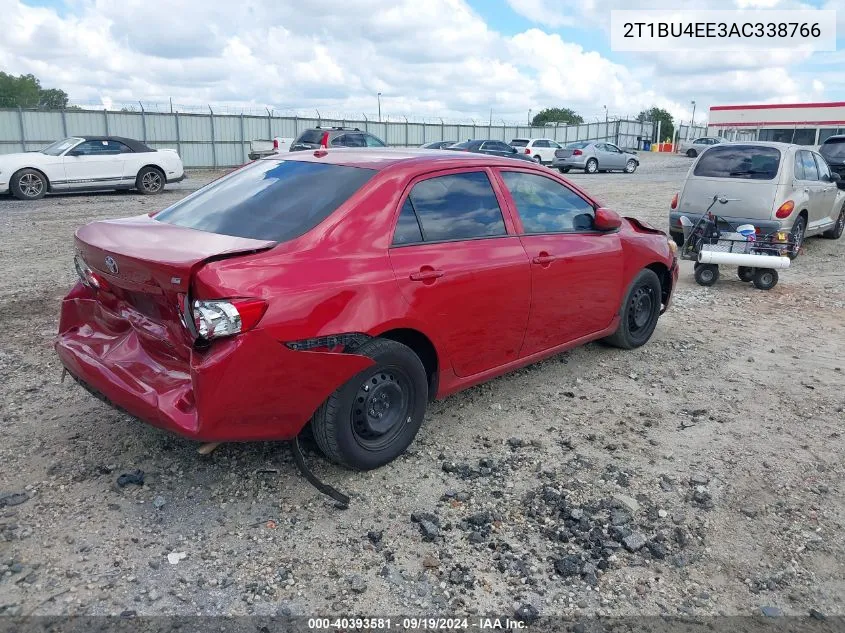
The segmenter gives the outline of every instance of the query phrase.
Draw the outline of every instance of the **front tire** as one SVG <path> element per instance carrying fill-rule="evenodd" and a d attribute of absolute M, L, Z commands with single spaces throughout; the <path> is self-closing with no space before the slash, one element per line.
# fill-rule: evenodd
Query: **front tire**
<path fill-rule="evenodd" d="M 749 282 L 753 280 L 755 273 L 755 269 L 751 267 L 740 266 L 737 271 L 738 277 L 741 281 L 745 282 Z"/>
<path fill-rule="evenodd" d="M 716 283 L 719 277 L 719 270 L 717 265 L 713 264 L 698 264 L 694 270 L 694 276 L 697 283 L 703 286 L 711 286 Z"/>
<path fill-rule="evenodd" d="M 542 159 L 540 155 L 535 155 L 533 158 L 534 161 L 538 164 L 542 165 Z"/>
<path fill-rule="evenodd" d="M 835 240 L 840 238 L 843 232 L 843 228 L 845 228 L 845 205 L 844 203 L 836 223 L 833 228 L 822 233 L 822 236 L 827 239 L 831 239 Z"/>
<path fill-rule="evenodd" d="M 311 425 L 316 442 L 326 457 L 337 463 L 356 470 L 370 470 L 388 463 L 404 452 L 414 439 L 423 421 L 428 397 L 428 384 L 425 369 L 418 356 L 406 345 L 387 339 L 373 339 L 359 348 L 355 353 L 371 358 L 375 364 L 359 373 L 331 394 L 314 415 Z"/>
<path fill-rule="evenodd" d="M 629 159 L 626 164 L 624 171 L 630 174 L 635 172 L 638 166 L 636 161 L 632 159 Z"/>
<path fill-rule="evenodd" d="M 770 290 L 778 283 L 779 275 L 775 269 L 761 268 L 755 270 L 753 281 L 755 287 L 761 290 Z"/>
<path fill-rule="evenodd" d="M 624 349 L 633 349 L 641 346 L 649 340 L 653 333 L 660 315 L 662 290 L 660 282 L 656 273 L 649 269 L 643 269 L 636 276 L 627 293 L 623 304 L 620 310 L 620 323 L 615 333 L 603 340 L 610 345 Z"/>
<path fill-rule="evenodd" d="M 159 170 L 153 167 L 143 167 L 136 177 L 136 189 L 144 195 L 153 195 L 163 192 L 166 180 L 164 174 Z"/>
<path fill-rule="evenodd" d="M 14 197 L 20 200 L 37 200 L 43 198 L 47 190 L 47 178 L 38 170 L 26 168 L 19 171 L 12 176 L 10 184 L 11 191 Z"/>
<path fill-rule="evenodd" d="M 595 174 L 598 170 L 598 161 L 594 158 L 590 158 L 587 162 L 585 166 L 585 173 L 591 174 Z"/>

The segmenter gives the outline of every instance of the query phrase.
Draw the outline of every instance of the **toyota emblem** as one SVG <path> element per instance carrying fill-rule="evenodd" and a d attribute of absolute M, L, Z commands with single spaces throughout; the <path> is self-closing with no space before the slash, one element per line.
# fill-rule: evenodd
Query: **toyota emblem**
<path fill-rule="evenodd" d="M 119 271 L 119 268 L 115 259 L 111 256 L 106 256 L 104 262 L 107 269 L 109 273 L 113 275 L 117 275 Z"/>

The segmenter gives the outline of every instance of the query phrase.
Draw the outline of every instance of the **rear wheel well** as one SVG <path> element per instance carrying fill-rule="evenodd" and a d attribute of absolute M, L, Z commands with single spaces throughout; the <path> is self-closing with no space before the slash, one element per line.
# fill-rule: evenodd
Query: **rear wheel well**
<path fill-rule="evenodd" d="M 164 169 L 159 166 L 155 164 L 148 164 L 141 167 L 136 175 L 136 180 L 138 175 L 143 171 L 148 168 L 154 169 L 159 172 L 162 176 L 166 184 L 167 178 Z"/>
<path fill-rule="evenodd" d="M 386 338 L 400 343 L 410 348 L 420 359 L 425 369 L 429 388 L 429 399 L 433 400 L 437 393 L 439 376 L 438 358 L 435 346 L 425 334 L 416 330 L 408 328 L 401 328 L 387 331 L 379 334 L 377 338 Z"/>
<path fill-rule="evenodd" d="M 658 276 L 661 287 L 661 301 L 665 306 L 671 293 L 672 285 L 672 279 L 668 267 L 664 264 L 660 262 L 655 262 L 645 267 L 651 270 Z"/>

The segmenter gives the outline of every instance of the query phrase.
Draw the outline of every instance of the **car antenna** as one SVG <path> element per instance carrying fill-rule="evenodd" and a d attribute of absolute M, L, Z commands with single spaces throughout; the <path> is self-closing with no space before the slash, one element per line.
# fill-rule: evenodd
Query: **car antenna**
<path fill-rule="evenodd" d="M 323 482 L 314 475 L 307 466 L 304 459 L 299 442 L 298 436 L 291 441 L 293 455 L 296 465 L 302 474 L 317 490 L 333 499 L 337 502 L 336 506 L 340 509 L 348 509 L 350 498 L 337 490 L 332 486 Z"/>

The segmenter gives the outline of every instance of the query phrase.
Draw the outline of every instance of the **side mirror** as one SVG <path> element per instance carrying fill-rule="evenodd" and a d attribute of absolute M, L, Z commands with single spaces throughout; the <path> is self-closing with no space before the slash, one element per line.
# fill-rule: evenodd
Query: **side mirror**
<path fill-rule="evenodd" d="M 831 172 L 829 181 L 837 183 L 841 181 L 842 179 L 840 175 L 836 172 Z"/>
<path fill-rule="evenodd" d="M 595 210 L 594 224 L 593 222 L 594 228 L 600 231 L 610 231 L 618 229 L 622 224 L 622 220 L 618 213 L 610 209 L 601 207 Z"/>
<path fill-rule="evenodd" d="M 515 154 L 519 152 L 518 151 L 516 148 L 512 147 L 511 148 L 511 153 Z"/>

